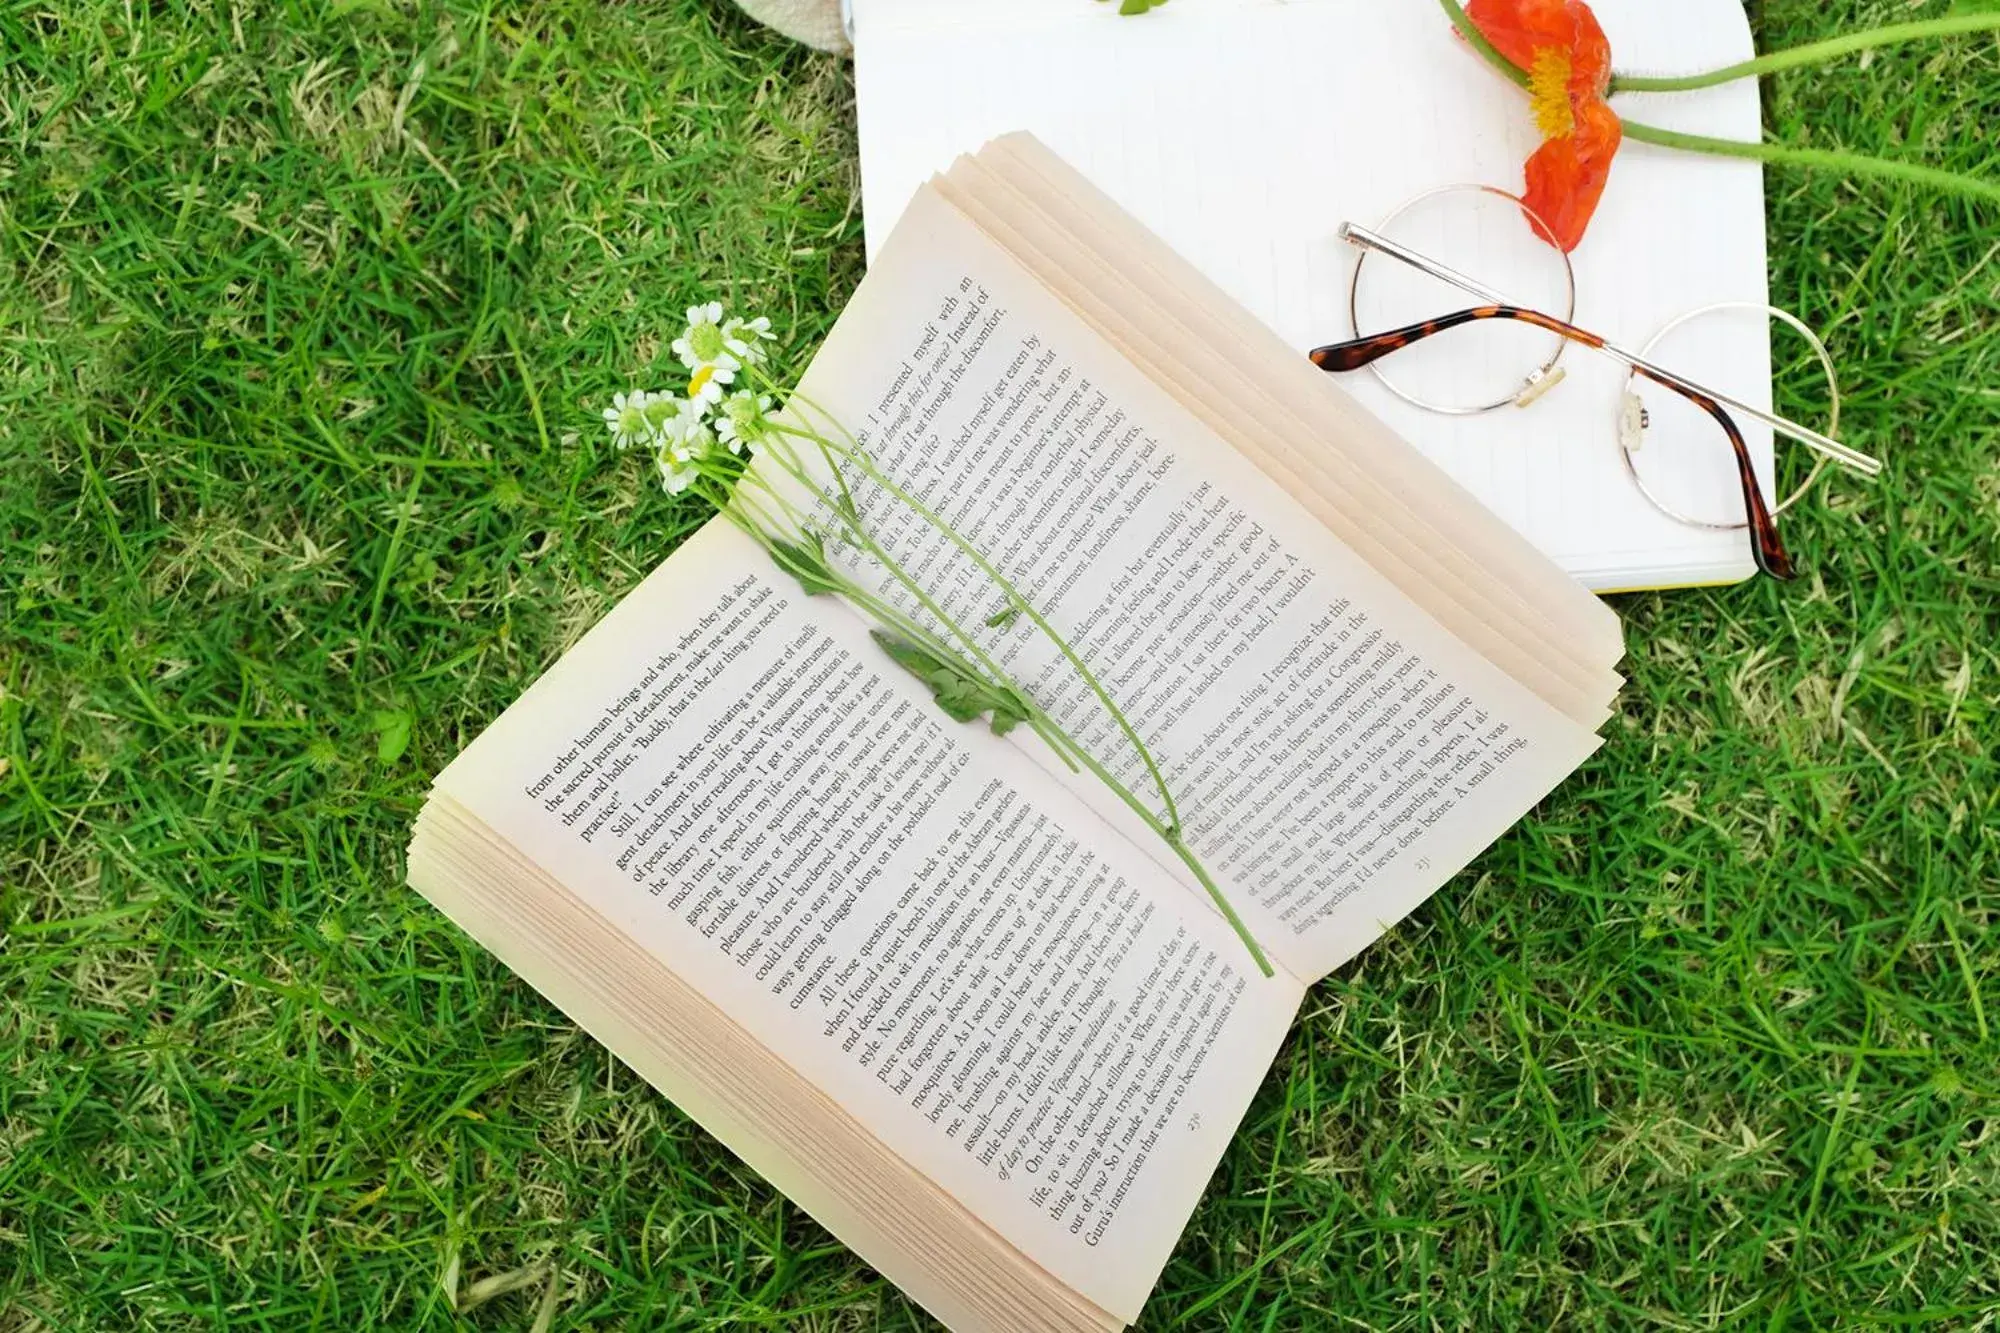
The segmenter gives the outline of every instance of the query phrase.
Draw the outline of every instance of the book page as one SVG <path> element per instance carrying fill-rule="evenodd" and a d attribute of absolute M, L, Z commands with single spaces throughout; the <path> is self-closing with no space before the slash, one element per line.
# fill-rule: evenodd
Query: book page
<path fill-rule="evenodd" d="M 1135 1317 L 1288 1026 L 1302 991 L 1290 977 L 1259 978 L 1233 934 L 1017 750 L 978 727 L 954 723 L 876 647 L 844 603 L 805 596 L 749 538 L 717 519 L 653 573 L 441 776 L 438 785 L 682 977 L 1036 1263 L 1090 1301 L 1127 1320 Z"/>
<path fill-rule="evenodd" d="M 1316 977 L 1352 956 L 1500 835 L 1595 748 L 1598 741 L 1457 640 L 1356 557 L 1269 480 L 1103 342 L 932 190 L 919 195 L 803 384 L 805 394 L 861 437 L 882 464 L 1019 584 L 1109 688 L 1160 762 L 1189 838 L 1268 950 L 1302 978 Z M 1019 620 L 984 637 L 1040 702 L 1157 812 L 1166 813 L 1143 762 L 1077 673 L 1032 625 Z M 871 525 L 962 624 L 979 625 L 1004 606 L 983 574 L 892 499 L 857 489 Z M 1197 893 L 1164 844 L 1092 777 L 1069 774 L 1037 741 L 1019 739 L 1053 774 Z"/>
<path fill-rule="evenodd" d="M 1623 652 L 1617 615 L 1569 578 L 1303 359 L 1299 359 L 1218 288 L 1031 136 L 1017 133 L 956 164 L 938 190 L 1136 367 L 1303 506 L 1356 555 L 1483 656 L 1585 728 L 1600 725 L 1621 682 L 1609 661 Z"/>

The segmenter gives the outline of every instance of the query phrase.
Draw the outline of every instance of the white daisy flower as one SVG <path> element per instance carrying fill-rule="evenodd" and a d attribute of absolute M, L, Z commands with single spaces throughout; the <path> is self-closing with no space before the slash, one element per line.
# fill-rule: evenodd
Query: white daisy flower
<path fill-rule="evenodd" d="M 729 395 L 721 404 L 715 422 L 715 431 L 720 441 L 734 454 L 740 454 L 743 446 L 755 442 L 769 430 L 767 417 L 772 407 L 772 399 L 744 389 Z"/>
<path fill-rule="evenodd" d="M 706 419 L 706 406 L 694 400 L 673 399 L 678 410 L 659 421 L 652 439 L 655 450 L 683 464 L 693 465 L 708 457 L 716 448 L 716 435 Z"/>
<path fill-rule="evenodd" d="M 677 442 L 671 446 L 673 451 L 691 465 L 698 464 L 713 455 L 718 447 L 717 435 L 705 418 L 690 404 L 690 410 L 682 415 L 682 432 Z"/>
<path fill-rule="evenodd" d="M 647 426 L 647 440 L 657 448 L 677 438 L 682 429 L 679 423 L 688 413 L 691 405 L 685 400 L 668 393 L 655 393 L 647 396 L 644 412 Z"/>
<path fill-rule="evenodd" d="M 642 389 L 628 394 L 620 393 L 614 396 L 613 404 L 603 410 L 603 418 L 610 430 L 614 446 L 622 451 L 646 441 L 653 435 L 653 426 L 646 410 L 655 397 Z"/>
<path fill-rule="evenodd" d="M 653 446 L 663 485 L 670 495 L 684 490 L 702 475 L 702 465 L 717 447 L 715 434 L 704 418 L 702 407 L 694 402 L 681 402 L 679 412 L 663 423 L 653 438 Z"/>
<path fill-rule="evenodd" d="M 723 329 L 724 317 L 722 303 L 713 301 L 687 309 L 687 328 L 672 344 L 672 350 L 691 373 L 698 376 L 706 369 L 723 367 L 733 372 L 741 363 L 737 352 L 732 350 Z M 738 338 L 736 347 L 741 348 L 746 345 Z"/>
<path fill-rule="evenodd" d="M 718 361 L 695 368 L 690 378 L 687 391 L 689 404 L 704 412 L 722 401 L 727 386 L 732 385 L 737 366 Z"/>
<path fill-rule="evenodd" d="M 692 464 L 679 460 L 671 451 L 661 450 L 656 459 L 663 488 L 670 495 L 682 493 L 698 479 L 700 473 Z"/>
<path fill-rule="evenodd" d="M 776 340 L 768 317 L 759 316 L 751 319 L 731 317 L 721 327 L 725 347 L 744 364 L 761 364 L 768 355 L 762 343 Z"/>

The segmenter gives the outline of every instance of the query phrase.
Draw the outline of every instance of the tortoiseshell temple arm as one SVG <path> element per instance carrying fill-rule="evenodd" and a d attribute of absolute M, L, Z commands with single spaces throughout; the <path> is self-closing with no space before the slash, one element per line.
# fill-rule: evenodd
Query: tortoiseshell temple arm
<path fill-rule="evenodd" d="M 1488 305 L 1470 308 L 1382 333 L 1313 349 L 1308 355 L 1314 364 L 1327 371 L 1347 371 L 1362 368 L 1390 353 L 1438 333 L 1486 319 L 1509 319 L 1540 327 L 1593 348 L 1602 348 L 1603 340 L 1596 335 L 1536 311 L 1514 306 Z"/>
<path fill-rule="evenodd" d="M 1533 310 L 1504 304 L 1474 307 L 1371 336 L 1318 347 L 1307 354 L 1313 363 L 1325 371 L 1338 372 L 1362 368 L 1386 355 L 1432 335 L 1485 319 L 1507 319 L 1531 324 L 1593 348 L 1604 348 L 1604 339 L 1575 326 Z M 1794 577 L 1794 566 L 1779 537 L 1775 521 L 1759 487 L 1746 444 L 1736 424 L 1714 399 L 1637 367 L 1638 372 L 1683 395 L 1716 420 L 1730 441 L 1742 492 L 1755 562 L 1761 571 L 1781 581 Z"/>
<path fill-rule="evenodd" d="M 1778 535 L 1775 518 L 1765 502 L 1747 446 L 1735 422 L 1717 401 L 1707 395 L 1680 386 L 1641 367 L 1638 372 L 1682 394 L 1714 418 L 1729 438 L 1743 495 L 1755 562 L 1762 572 L 1781 581 L 1793 579 L 1795 573 L 1794 566 Z"/>

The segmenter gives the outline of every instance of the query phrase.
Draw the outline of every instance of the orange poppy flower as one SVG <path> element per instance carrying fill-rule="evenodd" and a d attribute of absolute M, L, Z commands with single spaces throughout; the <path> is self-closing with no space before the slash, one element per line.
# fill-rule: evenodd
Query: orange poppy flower
<path fill-rule="evenodd" d="M 1469 0 L 1465 14 L 1501 54 L 1528 74 L 1532 110 L 1545 142 L 1527 161 L 1524 203 L 1550 226 L 1557 244 L 1567 253 L 1579 243 L 1605 187 L 1623 133 L 1621 121 L 1605 100 L 1612 74 L 1609 43 L 1588 5 L 1581 0 Z"/>

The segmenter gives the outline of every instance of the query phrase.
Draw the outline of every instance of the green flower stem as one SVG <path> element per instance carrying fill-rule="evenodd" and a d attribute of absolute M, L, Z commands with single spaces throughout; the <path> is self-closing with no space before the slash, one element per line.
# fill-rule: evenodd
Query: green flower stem
<path fill-rule="evenodd" d="M 1156 819 L 1147 819 L 1148 823 L 1196 878 L 1251 955 L 1262 976 L 1269 978 L 1275 975 L 1274 969 L 1246 924 L 1240 917 L 1200 860 L 1177 833 L 1167 833 Z M 1125 798 L 1127 805 L 1137 809 L 1137 803 L 1121 785 L 1112 782 L 1112 789 Z"/>
<path fill-rule="evenodd" d="M 806 527 L 805 516 L 788 497 L 750 470 L 745 469 L 732 475 L 709 476 L 719 489 L 715 494 L 704 493 L 719 509 L 734 517 L 738 507 L 749 515 L 752 524 L 745 530 L 765 544 L 766 533 L 781 532 L 789 537 L 803 535 Z M 771 518 L 749 494 L 752 488 L 763 493 L 780 513 L 781 518 Z M 768 528 L 757 528 L 758 523 L 768 524 Z"/>
<path fill-rule="evenodd" d="M 1524 89 L 1531 85 L 1528 72 L 1515 65 L 1496 48 L 1472 21 L 1457 0 L 1438 0 L 1449 20 L 1468 44 L 1499 72 Z"/>
<path fill-rule="evenodd" d="M 838 516 L 843 527 L 861 549 L 885 568 L 926 611 L 958 639 L 965 653 L 970 653 L 992 683 L 1019 694 L 1033 721 L 1039 718 L 1058 731 L 1062 730 L 1013 682 L 1010 675 L 969 632 L 962 628 L 873 536 L 859 520 L 859 510 L 830 452 L 836 447 L 817 433 L 773 423 L 776 433 L 807 440 L 819 448 L 840 481 L 841 502 L 837 502 L 831 494 L 783 450 L 773 449 L 771 454 L 789 474 Z M 1062 743 L 1051 742 L 1061 755 L 1079 747 L 1064 731 Z"/>
<path fill-rule="evenodd" d="M 790 499 L 753 473 L 745 472 L 738 476 L 707 477 L 714 489 L 702 492 L 706 498 L 768 551 L 772 549 L 772 532 L 782 532 L 787 538 L 803 538 L 807 532 L 803 516 Z M 954 656 L 953 651 L 927 627 L 843 574 L 830 568 L 827 572 L 837 581 L 837 594 L 861 607 L 882 624 L 934 653 L 946 657 Z M 753 487 L 766 493 L 786 515 L 787 523 L 772 522 L 746 494 Z"/>
<path fill-rule="evenodd" d="M 964 539 L 952 525 L 875 465 L 871 456 L 860 447 L 833 446 L 862 469 L 869 479 L 914 511 L 970 559 L 1002 590 L 1011 605 L 1026 615 L 1059 650 L 1123 732 L 1144 763 L 1159 792 L 1166 814 L 1166 825 L 1177 832 L 1181 826 L 1180 815 L 1169 788 L 1148 747 L 1102 683 L 1065 638 L 1041 614 L 1018 588 L 972 544 Z"/>
<path fill-rule="evenodd" d="M 787 446 L 768 448 L 768 455 L 839 517 L 848 534 L 902 586 L 970 653 L 987 674 L 988 683 L 1008 690 L 1022 701 L 1030 727 L 1075 769 L 1076 763 L 1067 757 L 1080 747 L 1020 689 L 969 633 L 962 629 L 883 546 L 861 524 L 843 480 L 841 492 L 849 501 L 844 506 L 803 468 Z M 959 656 L 908 617 L 896 612 L 895 628 L 908 626 L 918 629 L 917 640 L 952 659 Z M 813 440 L 825 447 L 825 442 L 811 433 L 773 423 L 774 432 Z"/>
<path fill-rule="evenodd" d="M 1613 73 L 1609 92 L 1661 92 L 1697 90 L 1748 77 L 1756 77 L 1838 59 L 1873 48 L 1907 42 L 2000 31 L 2000 11 L 1982 11 L 1887 25 L 1775 52 L 1714 70 L 1685 76 L 1656 76 Z M 1459 0 L 1438 0 L 1448 19 L 1467 42 L 1501 74 L 1524 89 L 1530 85 L 1530 75 L 1498 51 L 1467 15 Z"/>
<path fill-rule="evenodd" d="M 812 436 L 838 477 L 841 470 L 826 451 L 832 447 L 857 464 L 877 485 L 905 504 L 979 566 L 1007 597 L 1010 608 L 1023 612 L 1060 651 L 1128 739 L 1153 778 L 1166 812 L 1165 824 L 1141 811 L 1162 836 L 1178 836 L 1182 823 L 1174 798 L 1148 747 L 1106 689 L 1062 635 L 1040 615 L 1020 590 L 945 520 L 920 499 L 902 488 L 876 466 L 871 456 L 831 413 L 796 392 L 789 401 L 818 413 L 846 438 L 846 446 L 838 446 L 821 436 Z M 1062 731 L 1072 750 L 1106 782 L 1113 780 L 1084 748 Z M 1005 674 L 979 647 L 968 639 L 969 646 L 997 673 Z M 1041 711 L 1024 689 L 1018 692 L 1029 707 Z M 1254 954 L 1258 950 L 1245 934 Z"/>
<path fill-rule="evenodd" d="M 856 444 L 831 446 L 863 470 L 870 480 L 918 514 L 980 568 L 1008 598 L 1057 647 L 1131 742 L 1156 784 L 1168 814 L 1164 821 L 1121 781 L 1055 723 L 1086 767 L 1169 847 L 1196 878 L 1249 951 L 1264 977 L 1274 976 L 1274 970 L 1249 929 L 1207 869 L 1184 840 L 1180 817 L 1168 786 L 1150 750 L 1102 684 L 1060 632 L 1053 627 L 1011 581 L 929 506 L 880 470 L 865 449 Z M 795 394 L 792 400 L 834 418 Z M 1024 690 L 1021 697 L 1034 712 L 1041 712 Z"/>
<path fill-rule="evenodd" d="M 840 503 L 784 448 L 772 448 L 768 452 L 792 478 L 809 490 L 839 518 L 845 530 L 868 555 L 882 565 L 919 603 L 923 608 L 959 640 L 964 650 L 973 653 L 994 683 L 1007 685 L 1009 677 L 968 632 L 964 631 L 859 521 L 858 509 Z M 790 427 L 774 426 L 779 433 L 815 440 L 820 438 Z"/>
<path fill-rule="evenodd" d="M 1834 60 L 1881 46 L 2000 30 L 2000 10 L 1959 14 L 1933 19 L 1891 24 L 1779 51 L 1703 73 L 1683 76 L 1650 76 L 1613 73 L 1610 92 L 1667 92 L 1696 90 L 1744 78 L 1755 77 Z"/>
<path fill-rule="evenodd" d="M 1859 154 L 1690 134 L 1623 119 L 1623 133 L 1632 140 L 1679 150 L 1908 182 L 1986 202 L 2000 202 L 2000 184 L 1937 168 Z M 1819 50 L 1821 57 L 1867 48 L 1882 41 L 2000 29 L 2000 13 L 1984 13 L 1888 27 L 1778 53 L 1737 67 L 1746 73 L 1771 61 L 1770 68 L 1787 68 L 1807 62 L 1803 54 Z M 1524 88 L 1529 77 L 1483 37 L 1457 0 L 1438 0 L 1451 22 L 1493 68 Z M 1663 91 L 1665 81 L 1649 81 L 1643 89 L 1631 79 L 1614 83 L 1613 91 Z M 1706 75 L 1691 77 L 1721 81 Z M 1679 86 L 1708 86 L 1704 84 L 1674 84 Z"/>
<path fill-rule="evenodd" d="M 1200 859 L 1185 842 L 1176 806 L 1150 751 L 1102 685 L 1059 632 L 1042 617 L 1014 585 L 936 513 L 877 468 L 868 452 L 850 437 L 847 445 L 836 444 L 814 431 L 773 423 L 775 434 L 807 441 L 819 449 L 840 476 L 834 453 L 854 463 L 873 482 L 906 505 L 979 565 L 1017 607 L 1056 645 L 1130 739 L 1160 789 L 1169 817 L 1165 821 L 1037 704 L 966 630 L 961 627 L 866 530 L 843 479 L 841 486 L 842 505 L 790 455 L 790 445 L 769 449 L 769 456 L 838 515 L 845 529 L 941 624 L 965 646 L 982 668 L 1020 700 L 1031 727 L 1073 771 L 1080 763 L 1162 840 L 1192 873 L 1249 952 L 1263 976 L 1274 976 L 1274 969 L 1251 932 Z M 837 419 L 795 393 L 788 402 L 816 411 L 838 428 Z"/>
<path fill-rule="evenodd" d="M 829 450 L 829 442 L 816 432 L 794 429 L 774 421 L 768 424 L 775 430 L 808 440 L 816 447 L 837 484 L 848 515 L 858 515 L 858 508 L 844 474 L 836 464 Z M 794 391 L 789 392 L 760 367 L 754 364 L 749 367 L 750 374 L 760 388 L 775 394 L 785 395 L 788 408 L 792 401 L 796 401 L 832 420 L 830 415 Z"/>
<path fill-rule="evenodd" d="M 1854 176 L 1871 176 L 1904 181 L 1992 203 L 2000 203 L 2000 184 L 1932 167 L 1840 151 L 1814 149 L 1688 134 L 1626 120 L 1623 131 L 1633 140 L 1685 151 L 1755 160 L 1769 163 L 1830 170 Z"/>

